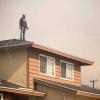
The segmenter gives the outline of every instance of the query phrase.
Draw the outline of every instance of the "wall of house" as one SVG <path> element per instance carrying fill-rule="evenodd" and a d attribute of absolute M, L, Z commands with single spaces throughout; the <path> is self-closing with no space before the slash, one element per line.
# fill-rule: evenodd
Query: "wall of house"
<path fill-rule="evenodd" d="M 97 99 L 86 97 L 80 96 L 70 93 L 63 91 L 53 88 L 43 85 L 38 84 L 37 87 L 38 85 L 38 89 L 40 89 L 40 90 L 45 92 L 48 94 L 46 96 L 42 98 L 39 97 L 35 100 L 95 100 Z"/>
<path fill-rule="evenodd" d="M 3 93 L 3 100 L 13 100 L 13 95 L 10 93 Z"/>
<path fill-rule="evenodd" d="M 27 52 L 27 48 L 23 47 L 19 47 L 15 48 L 11 48 L 7 49 L 7 48 L 1 50 L 0 48 L 0 79 L 3 79 L 17 84 L 23 86 L 27 86 L 27 82 L 28 84 L 27 80 L 28 76 L 27 65 L 28 65 L 27 62 L 28 57 L 26 56 L 28 56 Z"/>
<path fill-rule="evenodd" d="M 29 49 L 29 87 L 33 87 L 33 77 L 38 78 L 40 78 L 54 81 L 64 83 L 70 84 L 78 86 L 82 85 L 81 84 L 81 75 L 80 66 L 79 68 L 78 64 L 74 63 L 75 67 L 74 65 L 74 80 L 73 81 L 65 80 L 60 78 L 61 76 L 60 75 L 61 71 L 60 66 L 60 60 L 64 60 L 72 62 L 73 61 L 71 61 L 68 59 L 66 59 L 64 58 L 51 53 L 37 49 L 33 48 L 34 49 Z M 51 77 L 46 75 L 40 74 L 40 70 L 39 66 L 40 68 L 39 61 L 39 54 L 42 54 L 56 58 L 55 59 L 55 77 Z"/>
<path fill-rule="evenodd" d="M 28 98 L 30 97 L 26 95 L 22 95 L 11 93 L 3 92 L 2 95 L 3 93 L 3 98 L 1 99 L 0 100 L 31 100 Z M 30 99 L 33 100 L 35 99 Z"/>

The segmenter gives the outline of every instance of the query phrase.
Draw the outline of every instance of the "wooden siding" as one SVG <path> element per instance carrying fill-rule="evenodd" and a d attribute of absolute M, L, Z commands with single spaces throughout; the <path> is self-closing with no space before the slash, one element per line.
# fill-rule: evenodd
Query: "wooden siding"
<path fill-rule="evenodd" d="M 66 80 L 59 78 L 61 77 L 61 73 L 60 60 L 66 60 L 67 62 L 67 59 L 65 58 L 61 58 L 61 57 L 51 53 L 37 49 L 33 48 L 34 49 L 29 49 L 29 86 L 30 88 L 34 88 L 33 85 L 33 77 L 38 78 L 50 80 L 58 82 L 70 84 L 78 86 L 82 85 L 81 84 L 81 80 L 80 76 L 81 78 L 80 66 L 77 65 L 79 64 L 74 64 L 74 80 L 70 81 L 72 80 Z M 43 74 L 40 74 L 40 70 L 39 59 L 39 54 L 41 54 L 53 57 L 55 58 L 55 77 L 48 76 Z"/>

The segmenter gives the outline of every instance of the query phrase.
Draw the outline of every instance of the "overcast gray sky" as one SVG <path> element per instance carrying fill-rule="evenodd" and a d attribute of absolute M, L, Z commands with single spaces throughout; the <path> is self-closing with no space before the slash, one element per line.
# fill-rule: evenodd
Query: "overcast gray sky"
<path fill-rule="evenodd" d="M 67 53 L 71 54 L 87 59 L 91 60 L 95 62 L 93 66 L 88 66 L 82 67 L 82 83 L 85 84 L 91 85 L 89 81 L 90 80 L 94 79 L 98 79 L 99 81 L 95 84 L 97 85 L 95 86 L 100 88 L 100 0 L 0 0 L 0 40 L 10 39 L 15 38 L 19 38 L 19 31 L 18 22 L 20 18 L 23 13 L 27 15 L 26 16 L 28 23 L 29 29 L 26 34 L 26 40 L 27 40 L 42 44 L 55 49 L 63 51 Z"/>

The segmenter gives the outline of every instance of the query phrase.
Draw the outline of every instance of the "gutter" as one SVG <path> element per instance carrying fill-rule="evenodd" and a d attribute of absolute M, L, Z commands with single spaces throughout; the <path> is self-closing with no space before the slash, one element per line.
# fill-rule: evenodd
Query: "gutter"
<path fill-rule="evenodd" d="M 89 97 L 94 98 L 96 98 L 100 100 L 100 94 L 97 94 L 89 92 L 82 91 L 79 91 L 78 90 L 77 95 Z"/>
<path fill-rule="evenodd" d="M 21 88 L 19 87 L 18 89 L 14 88 L 4 87 L 0 86 L 0 91 L 5 92 L 9 92 L 17 94 L 27 95 L 32 96 L 38 96 L 42 97 L 46 95 L 46 93 L 38 91 L 32 90 L 34 89 L 25 88 Z"/>
<path fill-rule="evenodd" d="M 78 91 L 77 94 L 84 93 L 93 95 L 100 96 L 100 94 L 97 94 L 89 92 L 82 91 Z"/>

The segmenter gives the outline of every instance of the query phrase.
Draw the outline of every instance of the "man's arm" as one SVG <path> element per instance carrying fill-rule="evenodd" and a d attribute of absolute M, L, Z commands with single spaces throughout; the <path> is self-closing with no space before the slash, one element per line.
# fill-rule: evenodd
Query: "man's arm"
<path fill-rule="evenodd" d="M 27 21 L 26 20 L 26 25 L 27 31 L 29 29 L 27 25 Z"/>
<path fill-rule="evenodd" d="M 21 18 L 19 21 L 19 27 L 21 30 Z"/>

